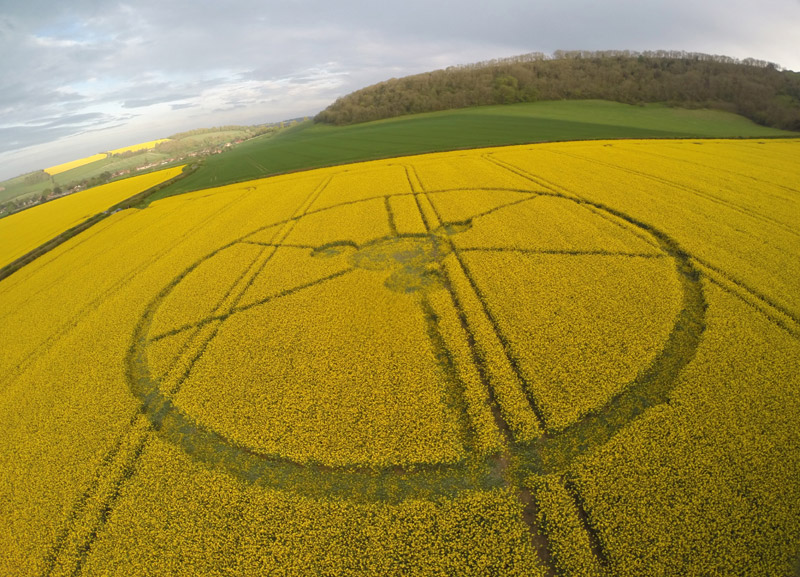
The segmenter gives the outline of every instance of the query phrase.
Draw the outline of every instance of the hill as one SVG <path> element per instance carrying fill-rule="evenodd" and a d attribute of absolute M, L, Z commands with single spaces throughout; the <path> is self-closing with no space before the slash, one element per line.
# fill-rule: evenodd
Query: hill
<path fill-rule="evenodd" d="M 636 106 L 604 101 L 555 101 L 478 107 L 414 115 L 347 126 L 336 126 L 307 122 L 279 132 L 255 138 L 221 154 L 209 157 L 195 173 L 164 189 L 151 199 L 288 172 L 351 162 L 438 151 L 550 141 L 626 138 L 725 138 L 797 136 L 793 133 L 758 125 L 740 116 L 716 110 L 685 110 L 656 104 Z"/>
<path fill-rule="evenodd" d="M 740 114 L 760 124 L 791 130 L 800 130 L 800 73 L 780 69 L 776 64 L 751 59 L 739 60 L 727 57 L 693 53 L 664 51 L 639 53 L 626 51 L 586 52 L 559 52 L 551 57 L 538 53 L 450 68 L 386 81 L 367 87 L 341 98 L 316 116 L 315 121 L 329 124 L 344 125 L 416 113 L 484 105 L 549 100 L 602 99 L 631 104 L 658 102 L 688 108 L 712 108 Z"/>
<path fill-rule="evenodd" d="M 23 175 L 0 182 L 0 217 L 86 189 L 132 176 L 183 164 L 196 158 L 219 153 L 244 140 L 279 129 L 277 125 L 261 125 L 257 126 L 227 126 L 199 129 L 173 135 L 168 138 L 124 147 Z"/>

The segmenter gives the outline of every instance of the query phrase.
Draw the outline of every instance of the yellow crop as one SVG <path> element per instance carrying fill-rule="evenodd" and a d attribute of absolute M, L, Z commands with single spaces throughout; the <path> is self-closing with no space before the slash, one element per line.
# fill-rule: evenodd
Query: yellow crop
<path fill-rule="evenodd" d="M 44 172 L 52 176 L 56 175 L 63 172 L 103 159 L 107 157 L 107 153 L 99 153 L 94 155 L 81 159 L 64 163 L 44 169 Z"/>
<path fill-rule="evenodd" d="M 531 441 L 541 434 L 541 426 L 525 395 L 524 386 L 508 357 L 499 336 L 485 310 L 483 304 L 466 275 L 463 263 L 452 256 L 445 261 L 446 272 L 452 288 L 453 297 L 466 319 L 466 328 L 472 335 L 476 357 L 485 374 L 485 378 L 504 418 L 515 438 L 521 441 Z"/>
<path fill-rule="evenodd" d="M 0 572 L 4 575 L 588 575 L 790 575 L 800 551 L 800 274 L 798 141 L 616 141 L 553 144 L 443 153 L 321 169 L 189 193 L 111 215 L 0 282 Z M 11 259 L 24 237 L 35 246 L 61 230 L 55 215 L 36 210 L 0 243 Z M 72 222 L 97 212 L 80 192 Z"/>
<path fill-rule="evenodd" d="M 393 504 L 362 503 L 350 500 L 309 498 L 291 491 L 279 491 L 244 485 L 228 477 L 215 474 L 189 460 L 180 451 L 154 438 L 144 451 L 136 470 L 106 527 L 96 541 L 84 567 L 84 575 L 104 575 L 113 567 L 133 576 L 173 575 L 188 572 L 197 575 L 210 575 L 234 571 L 243 575 L 395 575 L 399 574 L 541 576 L 516 496 L 506 491 L 465 491 L 455 498 L 409 499 Z M 158 535 L 158 539 L 147 539 L 145 535 Z"/>
<path fill-rule="evenodd" d="M 398 195 L 389 197 L 388 201 L 391 218 L 391 224 L 399 234 L 425 234 L 427 231 L 414 196 L 411 194 L 407 195 Z"/>
<path fill-rule="evenodd" d="M 337 171 L 335 176 L 320 193 L 311 206 L 311 210 L 318 210 L 338 206 L 351 201 L 359 201 L 373 198 L 383 200 L 385 196 L 412 192 L 406 176 L 406 170 L 404 166 L 386 162 L 381 164 L 363 165 L 359 170 L 352 172 L 346 169 Z"/>
<path fill-rule="evenodd" d="M 110 183 L 89 189 L 33 207 L 0 220 L 0 267 L 6 265 L 74 226 L 126 199 L 180 174 L 182 167 L 175 167 Z"/>
<path fill-rule="evenodd" d="M 451 295 L 444 291 L 434 291 L 429 297 L 430 304 L 437 317 L 437 326 L 451 357 L 459 379 L 463 384 L 466 409 L 475 437 L 475 449 L 479 454 L 486 455 L 496 453 L 504 448 L 502 436 L 497 428 L 493 417 L 489 392 L 482 382 L 480 373 L 475 364 L 475 353 L 470 349 L 469 335 L 462 325 L 458 310 Z"/>
<path fill-rule="evenodd" d="M 538 181 L 557 183 L 559 187 L 588 200 L 610 206 L 634 219 L 666 231 L 699 262 L 715 265 L 738 282 L 764 294 L 783 307 L 800 313 L 800 278 L 790 260 L 798 251 L 797 224 L 800 214 L 796 199 L 797 173 L 793 166 L 796 162 L 796 142 L 777 141 L 759 144 L 753 142 L 707 141 L 697 144 L 691 141 L 674 141 L 650 147 L 644 141 L 606 143 L 567 143 L 497 152 L 492 157 L 513 163 L 536 174 Z M 647 203 L 631 189 L 647 195 Z M 748 161 L 738 160 L 746 150 Z M 767 242 L 764 230 L 770 231 Z"/>
<path fill-rule="evenodd" d="M 120 148 L 109 151 L 108 152 L 109 155 L 121 154 L 125 152 L 134 152 L 144 150 L 150 150 L 156 147 L 159 143 L 170 141 L 167 137 L 166 139 L 158 139 L 156 140 L 138 144 Z"/>
<path fill-rule="evenodd" d="M 658 407 L 606 446 L 598 455 L 577 469 L 577 484 L 597 525 L 598 533 L 611 555 L 615 574 L 672 574 L 684 572 L 688 563 L 695 574 L 734 574 L 742 570 L 751 575 L 785 575 L 796 553 L 800 520 L 796 514 L 800 493 L 796 480 L 800 470 L 797 424 L 800 344 L 740 299 L 709 281 L 705 287 L 709 305 L 708 326 L 694 361 L 677 385 L 671 405 Z"/>
<path fill-rule="evenodd" d="M 675 278 L 675 266 L 666 258 L 584 254 L 576 255 L 470 251 L 464 259 L 512 350 L 528 388 L 536 398 L 549 430 L 562 429 L 592 410 L 601 408 L 616 394 L 624 390 L 663 347 L 673 325 L 680 301 L 680 289 Z M 530 303 L 523 311 L 519 307 L 519 301 Z M 504 275 L 495 274 L 499 270 L 506 271 Z"/>
<path fill-rule="evenodd" d="M 281 454 L 299 462 L 313 461 L 331 465 L 365 464 L 370 465 L 451 462 L 464 458 L 455 415 L 448 408 L 440 385 L 443 381 L 432 347 L 427 343 L 425 322 L 413 295 L 399 297 L 384 288 L 382 280 L 371 272 L 358 270 L 233 315 L 218 332 L 175 397 L 175 403 L 208 427 L 237 443 L 266 454 Z M 259 337 L 243 343 L 241 336 L 249 332 Z M 224 389 L 213 385 L 219 382 L 229 383 Z"/>
<path fill-rule="evenodd" d="M 554 475 L 532 477 L 526 482 L 532 490 L 537 506 L 537 521 L 547 534 L 554 566 L 558 568 L 560 574 L 581 577 L 601 577 L 607 574 L 598 558 L 597 552 L 592 550 L 593 545 L 581 521 L 574 497 L 566 487 L 561 479 Z"/>

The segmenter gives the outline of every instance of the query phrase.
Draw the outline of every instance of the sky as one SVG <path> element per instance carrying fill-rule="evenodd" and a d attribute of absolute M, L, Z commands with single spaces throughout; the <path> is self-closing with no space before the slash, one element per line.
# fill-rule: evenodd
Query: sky
<path fill-rule="evenodd" d="M 682 50 L 765 60 L 800 72 L 800 0 L 604 0 L 457 0 L 406 0 L 397 3 L 374 0 L 221 0 L 0 0 L 0 179 L 185 130 L 231 124 L 257 124 L 314 115 L 338 97 L 382 80 L 468 63 L 534 52 L 551 53 L 556 50 Z"/>

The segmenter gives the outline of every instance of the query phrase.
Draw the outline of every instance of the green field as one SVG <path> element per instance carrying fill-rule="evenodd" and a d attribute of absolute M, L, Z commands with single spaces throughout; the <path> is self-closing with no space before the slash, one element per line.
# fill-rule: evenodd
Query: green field
<path fill-rule="evenodd" d="M 164 143 L 155 150 L 144 151 L 131 155 L 113 155 L 51 176 L 39 171 L 42 178 L 33 183 L 30 178 L 37 172 L 30 173 L 0 182 L 0 203 L 17 199 L 25 199 L 41 195 L 47 189 L 53 190 L 56 186 L 66 189 L 88 180 L 96 178 L 106 172 L 111 174 L 124 170 L 135 171 L 130 175 L 123 175 L 122 178 L 178 165 L 187 162 L 180 157 L 195 151 L 218 146 L 227 142 L 250 138 L 254 132 L 249 127 L 238 130 L 200 130 L 180 135 Z M 145 165 L 163 161 L 174 157 L 175 161 L 169 164 L 139 171 L 134 170 Z"/>
<path fill-rule="evenodd" d="M 110 157 L 82 166 L 58 174 L 53 177 L 54 182 L 62 187 L 70 184 L 95 177 L 104 172 L 108 172 L 113 173 L 122 170 L 131 169 L 139 165 L 162 161 L 168 157 L 166 155 L 153 152 L 143 152 L 143 153 L 128 157 Z"/>
<path fill-rule="evenodd" d="M 719 111 L 670 108 L 662 105 L 634 106 L 605 101 L 553 101 L 480 107 L 414 115 L 342 127 L 305 123 L 273 135 L 266 135 L 247 142 L 224 154 L 208 158 L 205 165 L 193 175 L 160 192 L 153 200 L 176 194 L 292 171 L 395 156 L 456 149 L 551 141 L 627 138 L 682 138 L 687 137 L 720 138 L 795 136 L 793 133 L 758 125 L 743 117 Z"/>
<path fill-rule="evenodd" d="M 0 191 L 0 203 L 19 197 L 25 197 L 37 194 L 41 194 L 41 189 L 52 186 L 49 176 L 46 180 L 43 176 L 41 181 L 30 183 L 26 182 L 26 178 L 33 176 L 34 173 L 28 173 L 13 178 L 0 183 L 1 190 Z"/>
<path fill-rule="evenodd" d="M 714 110 L 672 108 L 656 104 L 636 106 L 606 101 L 554 101 L 478 107 L 406 116 L 354 125 L 337 127 L 308 122 L 249 140 L 222 154 L 210 156 L 195 174 L 165 189 L 149 200 L 270 175 L 351 162 L 438 151 L 536 142 L 624 138 L 740 138 L 794 136 L 798 134 L 758 125 L 741 116 Z M 39 195 L 46 188 L 63 187 L 100 175 L 167 158 L 167 154 L 155 151 L 127 158 L 108 158 L 61 173 L 43 182 L 26 185 L 24 175 L 0 183 L 0 203 L 13 199 Z M 224 131 L 187 135 L 171 145 L 181 152 L 241 137 L 244 131 Z"/>
<path fill-rule="evenodd" d="M 111 174 L 123 170 L 131 170 L 131 173 L 110 180 L 113 181 L 120 180 L 166 168 L 170 168 L 186 162 L 179 160 L 166 164 L 139 171 L 134 168 L 146 164 L 155 163 L 167 159 L 168 155 L 152 152 L 145 152 L 139 155 L 128 157 L 109 157 L 54 175 L 33 184 L 25 183 L 25 175 L 11 179 L 0 184 L 5 189 L 0 192 L 0 203 L 11 200 L 38 197 L 47 189 L 53 190 L 56 186 L 66 190 L 86 180 L 90 180 L 97 177 L 106 172 Z M 0 216 L 5 216 L 0 210 Z"/>

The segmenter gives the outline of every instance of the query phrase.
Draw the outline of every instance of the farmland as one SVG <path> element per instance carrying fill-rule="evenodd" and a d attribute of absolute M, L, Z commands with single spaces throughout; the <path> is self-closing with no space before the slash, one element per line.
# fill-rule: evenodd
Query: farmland
<path fill-rule="evenodd" d="M 157 198 L 281 173 L 359 161 L 448 150 L 562 140 L 629 138 L 687 138 L 793 137 L 796 133 L 758 125 L 741 116 L 714 110 L 689 110 L 656 105 L 631 106 L 614 102 L 590 101 L 554 101 L 478 107 L 421 114 L 345 126 L 306 123 L 249 141 L 223 155 L 208 158 L 204 167 L 192 176 L 160 192 Z"/>
<path fill-rule="evenodd" d="M 791 575 L 800 560 L 800 242 L 798 140 L 597 140 L 443 152 L 335 166 L 189 192 L 116 213 L 0 282 L 0 513 L 0 573 L 15 575 L 331 574 L 532 575 Z"/>
<path fill-rule="evenodd" d="M 167 142 L 171 139 L 158 139 L 156 140 L 120 148 L 108 151 L 108 155 L 119 155 L 125 153 L 144 151 L 154 149 L 158 145 L 164 142 Z"/>
<path fill-rule="evenodd" d="M 88 157 L 68 162 L 44 169 L 44 172 L 51 176 L 52 176 L 95 162 L 108 156 L 104 153 L 99 153 Z"/>
<path fill-rule="evenodd" d="M 0 268 L 10 263 L 74 226 L 111 207 L 122 201 L 180 174 L 182 166 L 139 176 L 89 189 L 30 209 L 10 216 L 0 221 Z"/>
<path fill-rule="evenodd" d="M 31 206 L 52 195 L 58 196 L 68 194 L 73 189 L 84 189 L 131 176 L 186 164 L 193 156 L 222 151 L 226 144 L 243 140 L 264 132 L 277 129 L 273 127 L 232 127 L 215 129 L 199 129 L 175 135 L 171 138 L 161 139 L 120 148 L 42 170 L 32 172 L 0 182 L 0 217 Z"/>

